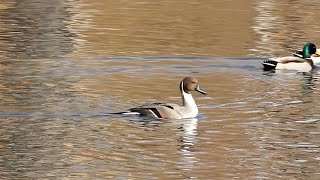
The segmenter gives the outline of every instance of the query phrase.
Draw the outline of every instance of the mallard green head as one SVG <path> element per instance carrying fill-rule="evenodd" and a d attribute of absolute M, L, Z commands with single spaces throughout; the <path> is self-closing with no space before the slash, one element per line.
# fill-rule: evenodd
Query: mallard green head
<path fill-rule="evenodd" d="M 304 45 L 302 53 L 303 58 L 310 58 L 311 56 L 312 55 L 316 53 L 317 51 L 315 44 L 312 43 L 308 43 Z"/>

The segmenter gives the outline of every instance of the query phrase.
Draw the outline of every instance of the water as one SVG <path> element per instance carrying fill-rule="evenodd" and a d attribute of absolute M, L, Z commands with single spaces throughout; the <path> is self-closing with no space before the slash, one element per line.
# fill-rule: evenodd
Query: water
<path fill-rule="evenodd" d="M 302 47 L 305 42 L 311 41 L 318 45 L 319 22 L 315 19 L 320 15 L 317 9 L 318 1 L 289 2 L 285 1 L 190 1 L 186 2 L 170 1 L 157 2 L 149 1 L 102 1 L 96 0 L 70 1 L 8 0 L 0 3 L 0 179 L 233 179 L 319 179 L 320 149 L 320 136 L 319 129 L 320 115 L 317 109 L 319 105 L 320 70 L 308 73 L 285 72 L 281 73 L 262 72 L 261 62 L 267 57 L 287 55 Z M 157 101 L 180 103 L 178 84 L 182 78 L 190 75 L 195 76 L 209 95 L 193 94 L 201 112 L 197 118 L 182 120 L 156 120 L 138 117 L 111 115 L 107 113 L 121 111 L 139 104 Z"/>

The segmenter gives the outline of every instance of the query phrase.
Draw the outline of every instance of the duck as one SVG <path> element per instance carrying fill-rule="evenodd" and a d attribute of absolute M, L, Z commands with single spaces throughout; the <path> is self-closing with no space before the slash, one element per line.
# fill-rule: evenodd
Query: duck
<path fill-rule="evenodd" d="M 305 44 L 302 50 L 303 51 L 298 51 L 291 56 L 282 57 L 276 58 L 271 58 L 267 60 L 265 60 L 262 64 L 264 68 L 265 71 L 276 70 L 295 70 L 301 72 L 306 72 L 310 71 L 315 68 L 315 63 L 316 63 L 320 62 L 320 58 L 318 53 L 317 55 L 317 49 L 314 43 L 308 43 L 306 44 Z"/>
<path fill-rule="evenodd" d="M 149 104 L 145 104 L 140 106 L 128 109 L 128 111 L 117 113 L 118 114 L 137 114 L 143 116 L 160 119 L 182 119 L 195 118 L 198 114 L 198 108 L 192 96 L 191 92 L 195 91 L 204 95 L 208 94 L 199 86 L 198 81 L 195 77 L 189 76 L 188 77 L 184 77 L 181 81 L 179 86 L 182 100 L 182 105 L 171 103 L 161 103 L 157 102 Z"/>

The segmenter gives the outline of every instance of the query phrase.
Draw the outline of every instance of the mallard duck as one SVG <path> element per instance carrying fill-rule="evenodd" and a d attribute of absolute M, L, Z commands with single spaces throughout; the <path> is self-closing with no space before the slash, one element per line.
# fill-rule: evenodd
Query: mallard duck
<path fill-rule="evenodd" d="M 317 50 L 315 44 L 311 43 L 306 43 L 308 44 L 305 44 L 302 50 L 303 51 L 298 51 L 291 56 L 276 58 L 271 58 L 267 60 L 266 60 L 261 64 L 264 66 L 264 70 L 266 71 L 271 70 L 294 70 L 302 72 L 306 72 L 310 71 L 315 67 L 315 63 L 316 63 L 320 62 L 320 58 L 317 54 Z"/>

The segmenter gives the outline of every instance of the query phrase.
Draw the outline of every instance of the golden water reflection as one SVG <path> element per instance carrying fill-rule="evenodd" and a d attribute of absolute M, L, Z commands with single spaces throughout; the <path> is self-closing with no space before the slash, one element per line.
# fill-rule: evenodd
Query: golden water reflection
<path fill-rule="evenodd" d="M 277 2 L 268 0 L 258 1 L 247 0 L 237 1 L 190 1 L 186 2 L 172 1 L 103 1 L 99 0 L 69 1 L 59 1 L 55 3 L 34 0 L 29 2 L 19 1 L 9 1 L 1 4 L 0 34 L 3 41 L 0 44 L 4 55 L 13 58 L 41 58 L 64 57 L 80 58 L 87 57 L 142 56 L 157 56 L 170 55 L 224 57 L 261 57 L 291 54 L 294 50 L 299 49 L 306 41 L 319 42 L 317 35 L 319 23 L 316 18 L 319 14 L 314 1 L 294 2 L 281 1 Z M 308 7 L 307 9 L 299 7 Z"/>

